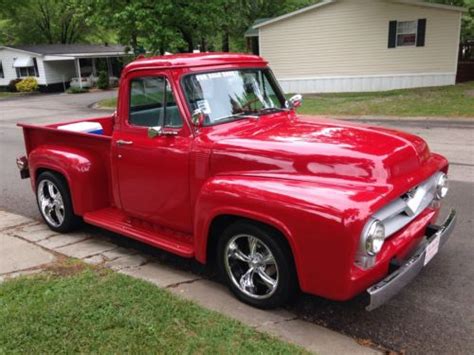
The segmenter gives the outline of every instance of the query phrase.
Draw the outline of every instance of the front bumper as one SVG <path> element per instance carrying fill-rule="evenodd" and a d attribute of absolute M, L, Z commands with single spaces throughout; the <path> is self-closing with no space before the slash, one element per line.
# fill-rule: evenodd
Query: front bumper
<path fill-rule="evenodd" d="M 428 226 L 427 231 L 426 240 L 415 253 L 415 254 L 406 261 L 395 271 L 376 284 L 367 289 L 370 299 L 369 305 L 365 308 L 370 311 L 377 308 L 389 300 L 414 279 L 415 277 L 431 259 L 434 255 L 433 252 L 434 244 L 440 243 L 435 252 L 442 247 L 451 234 L 456 221 L 456 211 L 452 209 L 444 222 L 441 226 L 433 225 Z"/>

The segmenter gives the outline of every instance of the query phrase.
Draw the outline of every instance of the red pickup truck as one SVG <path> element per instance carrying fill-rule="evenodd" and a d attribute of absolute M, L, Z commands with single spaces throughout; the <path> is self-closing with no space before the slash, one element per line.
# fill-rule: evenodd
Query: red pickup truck
<path fill-rule="evenodd" d="M 448 238 L 456 218 L 453 210 L 441 225 L 435 225 L 441 202 L 448 190 L 446 158 L 432 152 L 421 138 L 394 130 L 312 117 L 299 117 L 295 110 L 301 103 L 300 94 L 286 100 L 266 61 L 257 55 L 215 54 L 177 55 L 139 59 L 124 67 L 121 79 L 116 113 L 110 116 L 44 126 L 20 125 L 23 129 L 27 155 L 16 160 L 23 178 L 30 177 L 42 217 L 53 231 L 68 232 L 81 220 L 138 240 L 186 258 L 196 258 L 200 263 L 215 262 L 231 290 L 239 299 L 256 307 L 267 308 L 283 304 L 298 290 L 335 300 L 347 300 L 365 291 L 369 294 L 369 311 L 380 306 L 410 282 L 431 259 Z"/>

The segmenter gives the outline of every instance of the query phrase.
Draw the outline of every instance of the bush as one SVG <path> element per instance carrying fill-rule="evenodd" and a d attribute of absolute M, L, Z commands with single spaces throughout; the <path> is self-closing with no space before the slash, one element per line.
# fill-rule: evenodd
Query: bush
<path fill-rule="evenodd" d="M 74 87 L 70 87 L 66 92 L 70 94 L 72 94 L 87 93 L 89 90 L 86 88 Z"/>
<path fill-rule="evenodd" d="M 109 80 L 108 75 L 106 71 L 100 71 L 97 83 L 97 87 L 100 89 L 108 89 L 109 87 Z"/>
<path fill-rule="evenodd" d="M 39 87 L 36 78 L 32 77 L 27 77 L 16 84 L 16 87 L 17 91 L 27 93 L 37 91 Z"/>
<path fill-rule="evenodd" d="M 13 92 L 17 92 L 16 84 L 17 84 L 23 79 L 14 79 L 10 81 L 8 87 L 8 91 Z"/>

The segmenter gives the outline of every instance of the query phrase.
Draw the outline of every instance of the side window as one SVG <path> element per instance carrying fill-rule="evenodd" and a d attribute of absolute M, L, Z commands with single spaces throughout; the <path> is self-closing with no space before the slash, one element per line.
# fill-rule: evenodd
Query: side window
<path fill-rule="evenodd" d="M 130 88 L 130 98 L 129 121 L 130 125 L 147 127 L 158 126 L 181 127 L 182 121 L 169 83 L 165 77 L 158 76 L 156 77 L 145 77 L 135 78 L 131 81 Z"/>

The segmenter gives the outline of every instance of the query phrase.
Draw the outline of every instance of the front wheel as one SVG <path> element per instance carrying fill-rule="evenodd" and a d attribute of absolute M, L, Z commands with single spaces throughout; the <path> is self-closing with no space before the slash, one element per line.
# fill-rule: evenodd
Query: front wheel
<path fill-rule="evenodd" d="M 36 196 L 39 209 L 42 216 L 49 228 L 56 232 L 65 233 L 70 231 L 77 227 L 80 221 L 80 218 L 74 214 L 68 187 L 66 182 L 63 177 L 52 172 L 47 171 L 40 174 L 36 182 Z"/>
<path fill-rule="evenodd" d="M 293 295 L 297 288 L 296 275 L 289 247 L 271 230 L 262 226 L 248 222 L 236 222 L 227 229 L 219 240 L 218 247 L 218 264 L 220 272 L 231 290 L 241 301 L 259 308 L 273 308 L 285 304 Z"/>

